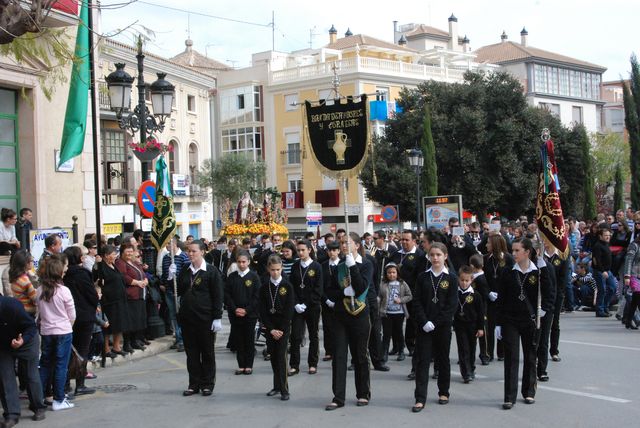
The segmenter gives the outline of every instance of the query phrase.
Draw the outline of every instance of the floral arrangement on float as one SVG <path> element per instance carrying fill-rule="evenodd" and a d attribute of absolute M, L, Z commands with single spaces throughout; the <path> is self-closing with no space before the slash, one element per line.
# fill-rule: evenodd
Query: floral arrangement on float
<path fill-rule="evenodd" d="M 286 225 L 288 218 L 286 209 L 282 208 L 281 197 L 276 188 L 267 188 L 265 189 L 251 189 L 251 191 L 245 191 L 240 199 L 234 207 L 228 198 L 221 206 L 221 218 L 227 219 L 221 232 L 222 235 L 239 238 L 256 234 L 279 234 L 286 238 L 290 234 Z M 261 205 L 254 204 L 251 194 L 262 197 L 263 201 Z"/>
<path fill-rule="evenodd" d="M 130 137 L 128 140 L 127 144 L 132 150 L 135 156 L 142 161 L 149 161 L 154 159 L 162 153 L 173 152 L 173 146 L 171 145 L 160 142 L 157 136 L 151 135 L 143 142 L 137 142 Z"/>

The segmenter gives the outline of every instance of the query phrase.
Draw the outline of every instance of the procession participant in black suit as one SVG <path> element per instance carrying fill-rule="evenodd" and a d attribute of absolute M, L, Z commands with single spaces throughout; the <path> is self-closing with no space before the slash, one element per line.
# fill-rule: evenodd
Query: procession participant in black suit
<path fill-rule="evenodd" d="M 217 243 L 217 247 L 208 252 L 204 257 L 206 262 L 212 265 L 218 269 L 221 274 L 225 273 L 224 272 L 224 267 L 222 263 L 222 255 L 226 248 L 227 238 L 223 236 L 218 239 Z"/>
<path fill-rule="evenodd" d="M 453 322 L 457 343 L 459 364 L 464 383 L 468 383 L 475 379 L 475 353 L 477 338 L 481 338 L 484 334 L 484 306 L 482 297 L 480 293 L 476 291 L 472 285 L 473 279 L 473 269 L 469 266 L 462 266 L 458 272 L 459 279 L 458 298 L 458 306 L 454 316 Z"/>
<path fill-rule="evenodd" d="M 489 355 L 487 351 L 487 305 L 490 289 L 484 270 L 484 257 L 480 254 L 475 254 L 470 258 L 469 263 L 473 271 L 473 280 L 472 285 L 474 292 L 479 293 L 482 299 L 484 320 L 483 321 L 483 335 L 478 337 L 479 356 L 482 365 L 489 365 Z"/>
<path fill-rule="evenodd" d="M 560 361 L 558 346 L 560 333 L 559 320 L 565 293 L 565 287 L 564 283 L 567 273 L 567 261 L 562 259 L 557 252 L 557 250 L 545 242 L 545 247 L 544 260 L 549 270 L 551 287 L 555 294 L 555 298 L 553 311 L 549 311 L 541 320 L 540 338 L 537 353 L 537 372 L 538 380 L 545 382 L 549 380 L 547 369 L 549 356 L 555 361 Z"/>
<path fill-rule="evenodd" d="M 449 355 L 452 331 L 451 330 L 453 317 L 457 302 L 458 281 L 456 275 L 446 267 L 447 249 L 445 244 L 433 242 L 429 254 L 431 266 L 427 271 L 420 274 L 416 282 L 414 297 L 412 301 L 413 314 L 416 324 L 420 328 L 416 343 L 416 373 L 415 404 L 411 411 L 420 412 L 424 407 L 426 402 L 429 371 L 432 355 L 438 368 L 438 390 L 439 404 L 447 404 L 449 400 L 450 374 L 450 364 Z"/>
<path fill-rule="evenodd" d="M 330 289 L 332 279 L 337 276 L 337 267 L 340 262 L 340 245 L 336 242 L 332 242 L 327 245 L 326 249 L 329 259 L 322 263 L 324 288 L 323 289 L 322 317 L 323 333 L 323 343 L 325 351 L 325 355 L 322 361 L 328 361 L 332 360 L 335 350 L 334 327 L 335 319 L 334 308 L 336 302 L 330 300 L 327 295 L 327 289 Z"/>
<path fill-rule="evenodd" d="M 501 285 L 500 283 L 503 273 L 511 270 L 514 264 L 513 258 L 508 252 L 506 242 L 502 235 L 492 231 L 488 236 L 486 246 L 488 253 L 484 258 L 484 264 L 485 274 L 490 290 L 488 294 L 487 307 L 487 331 L 486 350 L 488 357 L 488 361 L 492 361 L 494 357 L 494 345 L 496 350 L 496 354 L 499 361 L 504 360 L 503 344 L 500 340 L 494 337 L 496 322 L 496 301 L 499 296 L 498 290 Z"/>
<path fill-rule="evenodd" d="M 372 276 L 373 267 L 369 261 L 363 257 L 364 252 L 361 245 L 359 236 L 355 233 L 351 233 L 342 244 L 342 251 L 345 256 L 345 261 L 337 266 L 338 275 L 332 277 L 326 292 L 328 299 L 334 304 L 335 316 L 335 353 L 332 362 L 332 388 L 334 396 L 331 402 L 324 408 L 330 411 L 344 406 L 346 393 L 347 352 L 349 348 L 352 358 L 354 368 L 357 402 L 358 407 L 368 405 L 370 397 L 370 375 L 367 354 L 367 344 L 370 328 L 369 309 L 366 304 L 367 288 L 367 279 Z"/>
<path fill-rule="evenodd" d="M 365 250 L 363 255 L 370 263 L 373 268 L 372 274 L 369 280 L 367 299 L 367 304 L 369 307 L 370 322 L 371 326 L 368 345 L 370 359 L 375 371 L 390 371 L 384 360 L 385 356 L 382 347 L 382 324 L 381 320 L 378 300 L 379 296 L 380 282 L 380 275 L 377 264 L 376 258 Z M 371 242 L 370 250 L 374 248 L 373 241 L 370 234 Z M 365 241 L 362 238 L 361 242 Z"/>
<path fill-rule="evenodd" d="M 183 396 L 191 396 L 201 390 L 204 396 L 211 396 L 215 383 L 215 375 L 216 369 L 214 348 L 216 335 L 222 328 L 221 321 L 223 306 L 223 281 L 221 275 L 217 269 L 204 261 L 205 244 L 198 240 L 189 244 L 187 252 L 192 264 L 181 270 L 178 279 L 178 295 L 182 298 L 178 318 L 181 326 L 185 350 L 187 357 L 187 368 L 189 375 L 189 387 L 183 392 Z"/>
<path fill-rule="evenodd" d="M 268 259 L 266 265 L 269 276 L 263 278 L 263 283 L 259 293 L 259 308 L 260 318 L 265 327 L 267 334 L 266 340 L 271 354 L 270 360 L 273 373 L 273 388 L 268 392 L 267 396 L 281 395 L 281 401 L 287 401 L 290 397 L 287 379 L 287 350 L 291 329 L 291 321 L 294 313 L 295 297 L 293 287 L 289 281 L 282 276 L 282 262 L 279 256 L 273 254 Z"/>
<path fill-rule="evenodd" d="M 514 406 L 517 395 L 520 344 L 521 342 L 524 361 L 521 392 L 526 404 L 535 403 L 536 383 L 536 353 L 538 334 L 536 327 L 536 317 L 542 317 L 553 309 L 554 297 L 547 267 L 543 259 L 537 257 L 531 240 L 523 237 L 514 241 L 512 246 L 515 263 L 512 269 L 503 271 L 496 303 L 496 320 L 495 337 L 503 340 L 505 357 L 504 364 L 504 398 L 503 407 L 506 411 Z M 539 294 L 541 307 L 538 309 Z"/>
<path fill-rule="evenodd" d="M 258 293 L 260 286 L 260 279 L 257 274 L 249 268 L 251 257 L 247 250 L 239 250 L 236 256 L 238 270 L 230 274 L 225 283 L 225 303 L 231 323 L 231 334 L 234 339 L 238 368 L 235 372 L 236 375 L 244 374 L 248 375 L 252 374 L 255 350 L 255 327 L 258 316 Z"/>
<path fill-rule="evenodd" d="M 289 376 L 299 374 L 300 358 L 300 347 L 304 336 L 305 324 L 309 333 L 308 374 L 316 374 L 319 357 L 319 325 L 322 297 L 324 293 L 323 270 L 321 265 L 310 257 L 312 247 L 309 240 L 299 240 L 296 246 L 299 259 L 294 262 L 289 279 L 293 285 L 295 293 L 295 312 L 293 316 L 292 328 L 290 365 Z"/>
<path fill-rule="evenodd" d="M 418 268 L 420 260 L 426 257 L 425 253 L 421 249 L 417 247 L 417 235 L 415 231 L 409 230 L 402 231 L 401 245 L 401 249 L 392 255 L 390 260 L 398 265 L 400 278 L 408 284 L 413 294 L 415 288 L 417 276 L 420 272 Z M 405 328 L 405 339 L 406 345 L 409 351 L 409 355 L 413 355 L 415 346 L 417 327 L 411 313 L 412 309 L 409 309 L 409 317 L 407 320 Z"/>

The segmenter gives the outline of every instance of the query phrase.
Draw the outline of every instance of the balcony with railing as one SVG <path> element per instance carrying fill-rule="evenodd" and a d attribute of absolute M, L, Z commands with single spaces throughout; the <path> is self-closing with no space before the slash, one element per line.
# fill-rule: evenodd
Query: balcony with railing
<path fill-rule="evenodd" d="M 98 81 L 98 90 L 99 108 L 102 110 L 111 110 L 110 100 L 109 95 L 108 87 L 106 82 L 102 82 Z"/>
<path fill-rule="evenodd" d="M 356 56 L 335 61 L 341 75 L 351 73 L 369 73 L 392 77 L 420 80 L 431 79 L 450 82 L 461 81 L 467 68 L 459 66 L 444 67 L 367 57 Z M 271 72 L 269 84 L 273 85 L 332 76 L 333 60 L 321 63 L 278 70 Z"/>

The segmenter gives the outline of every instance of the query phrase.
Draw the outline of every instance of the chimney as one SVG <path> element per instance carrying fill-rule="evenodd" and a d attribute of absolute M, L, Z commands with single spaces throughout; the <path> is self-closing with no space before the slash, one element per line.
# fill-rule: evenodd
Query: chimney
<path fill-rule="evenodd" d="M 508 37 L 505 31 L 503 29 L 503 32 L 501 36 L 501 42 L 503 43 L 507 42 Z"/>
<path fill-rule="evenodd" d="M 449 27 L 449 35 L 450 39 L 448 43 L 448 50 L 456 50 L 458 43 L 458 21 L 456 17 L 452 14 L 448 19 Z"/>
<path fill-rule="evenodd" d="M 469 51 L 469 45 L 470 41 L 466 35 L 465 35 L 462 42 L 463 44 L 463 52 L 466 53 Z"/>
<path fill-rule="evenodd" d="M 337 31 L 333 25 L 332 23 L 332 26 L 329 31 L 330 43 L 331 44 L 335 43 L 337 39 Z"/>
<path fill-rule="evenodd" d="M 398 45 L 402 46 L 406 46 L 407 44 L 407 40 L 404 34 L 403 34 L 398 41 Z"/>
<path fill-rule="evenodd" d="M 395 20 L 393 22 L 393 39 L 395 44 L 398 40 L 397 33 L 398 33 L 397 28 L 398 22 L 399 21 Z"/>
<path fill-rule="evenodd" d="M 527 31 L 525 27 L 524 26 L 520 34 L 521 36 L 521 45 L 525 47 L 527 46 L 528 31 Z"/>

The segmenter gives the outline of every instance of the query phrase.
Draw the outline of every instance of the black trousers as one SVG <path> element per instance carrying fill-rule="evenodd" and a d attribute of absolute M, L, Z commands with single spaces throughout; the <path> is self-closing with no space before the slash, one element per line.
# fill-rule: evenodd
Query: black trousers
<path fill-rule="evenodd" d="M 234 347 L 236 351 L 236 357 L 239 368 L 253 368 L 254 357 L 255 353 L 255 327 L 257 320 L 256 318 L 236 317 L 232 317 L 231 322 L 231 332 L 234 342 Z"/>
<path fill-rule="evenodd" d="M 483 324 L 483 331 L 484 333 L 482 337 L 478 337 L 477 341 L 479 350 L 479 358 L 483 361 L 489 361 L 490 357 L 488 350 L 488 338 L 487 340 L 488 332 L 487 318 L 486 315 Z M 484 305 L 485 315 L 487 312 L 487 304 Z M 494 336 L 494 333 L 491 334 Z"/>
<path fill-rule="evenodd" d="M 415 322 L 413 317 L 411 315 L 412 310 L 410 305 L 408 306 L 409 316 L 406 321 L 405 330 L 405 340 L 406 346 L 409 352 L 413 353 L 416 346 L 416 337 L 418 333 L 418 327 Z M 395 342 L 393 347 L 400 353 L 404 351 L 404 349 L 399 347 L 395 348 Z"/>
<path fill-rule="evenodd" d="M 455 328 L 456 339 L 458 351 L 458 355 L 460 370 L 463 379 L 471 377 L 475 374 L 475 367 L 476 333 L 477 331 L 473 323 L 465 324 L 459 323 Z"/>
<path fill-rule="evenodd" d="M 625 312 L 626 316 L 623 317 L 623 321 L 625 322 L 625 326 L 631 326 L 634 319 L 636 310 L 640 307 L 640 293 L 634 292 L 632 296 L 630 301 L 625 308 Z"/>
<path fill-rule="evenodd" d="M 309 333 L 309 342 L 308 363 L 309 367 L 317 367 L 319 356 L 319 324 L 321 312 L 321 307 L 319 305 L 312 307 L 308 307 L 302 314 L 295 313 L 292 321 L 290 366 L 299 370 L 300 362 L 300 349 L 304 336 L 305 324 Z"/>
<path fill-rule="evenodd" d="M 382 347 L 383 355 L 383 360 L 387 362 L 389 349 L 391 339 L 393 339 L 394 347 L 401 350 L 400 352 L 404 352 L 404 343 L 403 326 L 405 315 L 403 314 L 387 314 L 387 316 L 381 318 L 383 333 Z"/>
<path fill-rule="evenodd" d="M 382 336 L 382 326 L 377 301 L 376 304 L 369 305 L 370 323 L 371 324 L 368 347 L 370 359 L 374 367 L 382 364 L 385 360 L 383 351 Z"/>
<path fill-rule="evenodd" d="M 437 326 L 431 333 L 425 333 L 422 329 L 418 333 L 415 352 L 416 374 L 415 402 L 426 403 L 429 375 L 429 371 L 432 355 L 438 370 L 438 395 L 449 397 L 450 377 L 450 361 L 449 356 L 452 332 L 450 325 Z"/>
<path fill-rule="evenodd" d="M 368 342 L 370 327 L 369 313 L 361 313 L 356 317 L 340 312 L 336 314 L 334 328 L 335 336 L 335 353 L 332 362 L 332 388 L 334 396 L 333 402 L 344 405 L 346 394 L 346 382 L 348 350 L 351 354 L 354 367 L 356 394 L 357 399 L 370 399 L 370 379 L 369 364 L 367 356 Z"/>
<path fill-rule="evenodd" d="M 36 334 L 33 339 L 24 343 L 19 349 L 4 350 L 0 349 L 0 400 L 4 410 L 3 415 L 5 420 L 12 419 L 19 419 L 21 414 L 18 386 L 16 382 L 15 369 L 15 361 L 24 362 L 26 372 L 27 390 L 30 404 L 29 408 L 33 411 L 40 408 L 45 408 L 43 401 L 43 390 L 41 384 L 41 380 L 38 368 L 39 363 L 40 341 L 40 337 Z"/>
<path fill-rule="evenodd" d="M 503 339 L 505 356 L 504 365 L 504 374 L 505 378 L 504 389 L 504 402 L 515 403 L 517 396 L 520 344 L 522 347 L 524 362 L 521 391 L 523 397 L 535 397 L 537 383 L 536 380 L 536 347 L 534 342 L 536 334 L 535 324 L 530 320 L 526 320 L 518 323 L 507 323 L 503 324 L 501 333 Z"/>
<path fill-rule="evenodd" d="M 554 320 L 554 315 L 552 312 L 548 312 L 541 318 L 540 329 L 538 333 L 537 361 L 536 372 L 537 376 L 547 375 L 547 369 L 549 357 L 549 344 L 551 331 Z"/>
<path fill-rule="evenodd" d="M 550 344 L 549 351 L 550 355 L 559 355 L 560 322 L 560 313 L 563 306 L 565 294 L 565 287 L 558 287 L 553 314 L 553 320 L 551 325 L 550 340 Z"/>
<path fill-rule="evenodd" d="M 323 303 L 321 312 L 322 317 L 323 333 L 323 342 L 325 353 L 325 355 L 333 356 L 335 351 L 334 329 L 335 317 L 334 311 Z"/>
<path fill-rule="evenodd" d="M 189 388 L 194 390 L 207 389 L 213 389 L 215 385 L 216 368 L 214 348 L 216 336 L 210 329 L 211 327 L 210 323 L 196 322 L 182 322 L 181 324 L 184 344 L 187 361 L 187 368 L 189 376 Z"/>
<path fill-rule="evenodd" d="M 95 324 L 93 321 L 76 321 L 73 326 L 73 337 L 72 342 L 78 353 L 84 360 L 82 364 L 81 370 L 78 370 L 75 382 L 76 389 L 85 385 L 85 379 L 87 363 L 93 331 L 93 328 Z"/>
<path fill-rule="evenodd" d="M 291 332 L 286 331 L 282 337 L 278 340 L 274 340 L 270 332 L 267 332 L 267 346 L 269 347 L 271 356 L 270 361 L 273 373 L 273 389 L 278 391 L 282 394 L 289 394 L 287 376 L 287 349 Z"/>
<path fill-rule="evenodd" d="M 493 359 L 494 355 L 494 347 L 498 358 L 504 358 L 504 346 L 501 340 L 495 340 L 496 314 L 495 302 L 489 302 L 487 308 L 487 329 L 485 337 L 486 337 L 486 352 L 489 357 L 489 359 Z"/>

